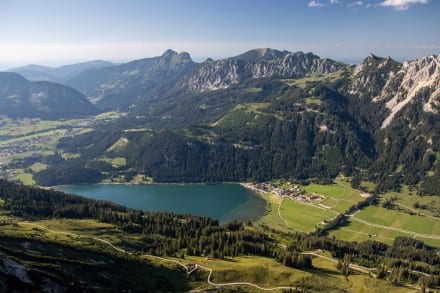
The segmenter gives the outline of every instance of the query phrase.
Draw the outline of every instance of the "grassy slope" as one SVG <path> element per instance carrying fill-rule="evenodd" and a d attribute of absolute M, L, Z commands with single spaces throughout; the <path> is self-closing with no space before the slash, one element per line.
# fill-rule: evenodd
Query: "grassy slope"
<path fill-rule="evenodd" d="M 93 287 L 98 291 L 125 291 L 130 290 L 140 292 L 157 291 L 185 291 L 189 289 L 187 282 L 180 272 L 163 266 L 158 266 L 149 262 L 107 253 L 94 249 L 86 249 L 80 246 L 63 245 L 51 240 L 5 236 L 0 233 L 0 257 L 6 257 L 23 265 L 28 273 L 37 284 L 45 283 L 48 288 L 57 288 L 61 286 L 68 286 L 71 292 L 89 290 Z M 27 288 L 22 284 L 12 285 L 18 292 Z M 36 292 L 42 289 L 34 286 L 28 286 L 29 292 Z M 0 280 L 5 277 L 0 274 Z"/>
<path fill-rule="evenodd" d="M 354 220 L 350 220 L 348 225 L 331 232 L 330 235 L 339 238 L 354 241 L 362 241 L 370 239 L 375 239 L 386 243 L 391 244 L 397 236 L 407 236 L 414 237 L 414 233 L 419 233 L 440 236 L 440 218 L 432 218 L 430 212 L 426 210 L 418 210 L 418 212 L 429 216 L 416 214 L 412 215 L 408 213 L 404 212 L 404 207 L 400 210 L 396 209 L 386 209 L 381 206 L 381 202 L 392 197 L 397 197 L 396 203 L 401 203 L 412 208 L 412 203 L 416 201 L 423 203 L 436 203 L 437 197 L 422 197 L 409 193 L 405 186 L 401 192 L 390 192 L 383 195 L 381 200 L 376 206 L 369 206 L 363 209 L 354 216 L 357 218 L 375 224 L 392 228 L 402 229 L 408 231 L 408 233 L 377 227 L 373 227 L 365 223 L 358 222 Z M 421 236 L 415 236 L 419 239 L 430 245 L 440 247 L 440 240 L 425 238 Z"/>
<path fill-rule="evenodd" d="M 23 184 L 27 185 L 31 185 L 35 184 L 35 181 L 33 179 L 33 175 L 28 173 L 20 173 L 15 176 L 15 179 L 21 181 Z"/>
<path fill-rule="evenodd" d="M 264 123 L 265 119 L 270 116 L 281 118 L 272 113 L 265 113 L 264 110 L 270 105 L 267 103 L 246 103 L 244 104 L 239 104 L 236 106 L 225 115 L 217 121 L 212 124 L 212 126 L 223 128 L 233 128 L 238 126 L 236 125 L 251 125 L 253 124 L 257 126 Z"/>

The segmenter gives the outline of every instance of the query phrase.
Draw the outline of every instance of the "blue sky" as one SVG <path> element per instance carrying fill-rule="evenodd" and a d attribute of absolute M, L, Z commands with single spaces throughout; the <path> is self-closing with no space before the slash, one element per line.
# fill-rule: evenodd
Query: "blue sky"
<path fill-rule="evenodd" d="M 402 60 L 408 60 L 431 54 L 440 54 L 440 0 L 314 0 L 162 0 L 158 1 L 140 0 L 0 0 L 0 67 L 21 65 L 31 63 L 54 65 L 97 59 L 118 61 L 135 59 L 160 55 L 168 48 L 189 52 L 197 61 L 209 57 L 218 58 L 235 55 L 253 48 L 266 47 L 292 51 L 310 51 L 321 56 L 345 61 L 362 59 L 371 52 L 383 56 L 390 56 Z"/>

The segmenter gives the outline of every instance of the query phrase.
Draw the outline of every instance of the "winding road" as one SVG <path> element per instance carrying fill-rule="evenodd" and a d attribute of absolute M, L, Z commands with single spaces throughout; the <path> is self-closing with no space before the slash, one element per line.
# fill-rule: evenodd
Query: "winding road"
<path fill-rule="evenodd" d="M 297 287 L 283 286 L 266 288 L 250 282 L 240 282 L 218 283 L 212 282 L 211 279 L 213 271 L 212 269 L 199 264 L 194 264 L 194 268 L 191 269 L 186 265 L 176 260 L 166 258 L 153 255 L 145 254 L 140 257 L 146 257 L 158 259 L 167 262 L 173 263 L 181 267 L 186 271 L 187 275 L 189 275 L 195 271 L 200 270 L 208 271 L 207 283 L 212 286 L 218 287 L 235 286 L 250 286 L 258 289 L 263 291 L 286 290 L 300 290 L 302 289 Z M 132 253 L 125 250 L 117 247 L 108 241 L 103 239 L 85 235 L 81 235 L 73 233 L 53 230 L 38 224 L 32 223 L 27 221 L 23 221 L 18 223 L 32 226 L 37 227 L 45 231 L 53 233 L 85 238 L 91 238 L 95 240 L 105 244 L 109 246 L 113 249 L 119 252 L 132 255 Z"/>
<path fill-rule="evenodd" d="M 264 291 L 287 290 L 297 290 L 301 291 L 301 288 L 297 287 L 287 286 L 269 287 L 271 288 L 262 287 L 254 283 L 248 282 L 238 282 L 216 283 L 211 280 L 213 270 L 200 264 L 195 263 L 193 268 L 191 269 L 183 263 L 175 260 L 153 255 L 145 254 L 140 257 L 145 257 L 152 258 L 167 262 L 176 264 L 184 269 L 188 275 L 198 270 L 203 270 L 209 272 L 206 282 L 210 285 L 216 287 L 239 286 L 250 286 L 258 289 Z M 37 227 L 48 232 L 84 238 L 89 238 L 107 245 L 117 251 L 126 254 L 132 255 L 132 253 L 121 248 L 117 247 L 110 242 L 106 240 L 99 238 L 85 235 L 81 235 L 73 233 L 53 230 L 38 224 L 27 221 L 23 221 L 18 223 Z M 375 268 L 368 268 L 354 264 L 349 264 L 349 267 L 353 270 L 362 273 L 375 276 L 372 272 Z M 324 259 L 333 263 L 337 263 L 338 261 L 332 258 L 320 254 L 319 251 L 311 251 L 309 252 L 303 252 L 300 254 L 318 257 Z M 417 271 L 411 271 L 413 272 L 422 274 L 429 277 L 431 275 Z M 414 288 L 419 288 L 415 286 L 408 286 Z"/>

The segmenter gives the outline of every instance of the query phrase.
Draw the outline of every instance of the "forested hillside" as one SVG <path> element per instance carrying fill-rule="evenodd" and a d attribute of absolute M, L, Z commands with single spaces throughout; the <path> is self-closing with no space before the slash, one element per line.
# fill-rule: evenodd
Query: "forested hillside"
<path fill-rule="evenodd" d="M 84 83 L 78 79 L 78 87 L 91 97 L 95 97 L 105 75 L 105 84 L 124 83 L 101 96 L 100 107 L 120 107 L 110 101 L 119 101 L 131 106 L 127 116 L 97 130 L 76 137 L 63 139 L 58 146 L 60 150 L 81 154 L 79 158 L 60 162 L 53 167 L 60 168 L 74 164 L 82 168 L 93 168 L 109 178 L 120 172 L 143 173 L 157 181 L 178 182 L 203 182 L 284 179 L 312 179 L 325 182 L 342 173 L 355 178 L 354 185 L 364 180 L 376 182 L 378 191 L 396 188 L 401 184 L 417 185 L 421 193 L 433 194 L 439 191 L 434 183 L 439 175 L 439 95 L 436 85 L 440 80 L 438 56 L 432 56 L 402 64 L 388 57 L 369 56 L 359 66 L 352 66 L 300 52 L 295 53 L 259 48 L 228 59 L 206 61 L 200 64 L 193 63 L 187 54 L 168 51 L 161 57 L 136 61 L 107 69 L 91 71 L 84 75 Z M 91 161 L 99 161 L 101 156 L 126 158 L 126 165 L 118 170 L 106 168 Z M 43 176 L 38 176 L 40 185 L 67 181 L 46 175 L 60 172 L 48 168 Z M 121 139 L 125 142 L 122 147 L 111 148 Z"/>

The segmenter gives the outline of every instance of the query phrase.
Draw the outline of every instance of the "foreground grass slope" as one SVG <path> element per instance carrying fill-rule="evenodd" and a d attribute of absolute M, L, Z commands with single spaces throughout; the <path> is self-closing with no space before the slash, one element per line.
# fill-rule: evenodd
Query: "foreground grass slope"
<path fill-rule="evenodd" d="M 135 291 L 185 291 L 191 288 L 206 291 L 217 288 L 206 282 L 207 272 L 200 271 L 193 274 L 188 278 L 182 268 L 169 261 L 152 258 L 142 253 L 138 256 L 121 253 L 105 243 L 94 240 L 98 237 L 113 243 L 115 247 L 134 248 L 140 240 L 121 231 L 114 226 L 90 220 L 48 220 L 33 222 L 18 221 L 13 224 L 4 226 L 0 233 L 0 258 L 5 257 L 24 266 L 33 281 L 47 279 L 52 280 L 50 286 L 66 287 L 72 290 L 83 290 L 87 285 L 102 289 L 119 290 L 129 289 Z M 244 256 L 233 258 L 227 258 L 223 260 L 192 256 L 182 258 L 166 258 L 192 267 L 197 263 L 213 270 L 211 280 L 216 283 L 250 282 L 267 289 L 279 286 L 298 286 L 316 292 L 340 292 L 340 290 L 364 290 L 364 292 L 412 292 L 407 288 L 395 287 L 381 280 L 375 280 L 368 276 L 355 273 L 347 277 L 341 275 L 334 262 L 318 258 L 313 260 L 314 269 L 306 270 L 290 268 L 270 258 L 254 256 Z M 227 286 L 232 291 L 261 292 L 261 290 L 248 285 Z M 18 283 L 22 290 L 33 288 L 30 284 Z M 67 269 L 70 275 L 64 275 Z M 274 289 L 275 293 L 283 290 Z"/>

